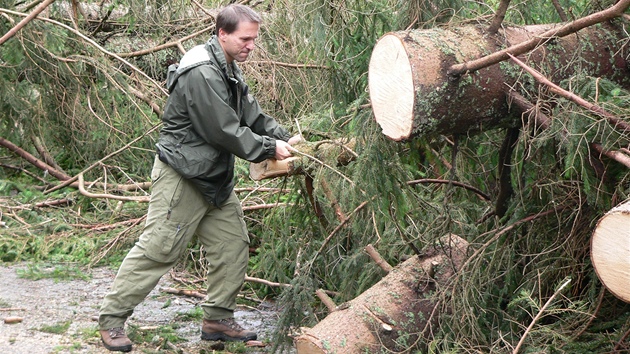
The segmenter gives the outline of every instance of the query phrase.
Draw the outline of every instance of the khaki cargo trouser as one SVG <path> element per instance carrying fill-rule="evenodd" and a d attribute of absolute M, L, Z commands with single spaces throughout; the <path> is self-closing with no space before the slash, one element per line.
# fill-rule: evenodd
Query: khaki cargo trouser
<path fill-rule="evenodd" d="M 202 306 L 204 313 L 204 319 L 213 320 L 232 317 L 236 304 L 236 297 L 242 286 L 248 262 L 248 251 L 249 239 L 241 205 L 234 192 L 220 208 L 215 207 L 206 202 L 195 187 L 166 164 L 156 158 L 151 176 L 153 182 L 151 195 L 145 227 L 138 241 L 123 260 L 109 293 L 104 297 L 99 316 L 99 329 L 123 327 L 127 318 L 132 315 L 134 309 L 154 288 L 162 276 L 173 267 L 178 259 L 185 251 L 193 235 L 197 234 L 199 242 L 203 245 L 208 263 L 207 296 Z"/>

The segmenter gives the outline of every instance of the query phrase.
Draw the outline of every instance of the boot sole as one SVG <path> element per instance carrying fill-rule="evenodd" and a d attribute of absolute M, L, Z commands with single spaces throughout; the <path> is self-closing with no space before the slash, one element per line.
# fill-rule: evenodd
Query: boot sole
<path fill-rule="evenodd" d="M 130 352 L 132 349 L 132 345 L 118 346 L 119 347 L 114 346 L 111 346 L 107 344 L 102 340 L 104 347 L 110 351 L 111 351 Z"/>
<path fill-rule="evenodd" d="M 236 341 L 246 342 L 251 340 L 255 340 L 257 339 L 257 335 L 255 334 L 250 336 L 240 337 L 232 337 L 227 335 L 223 333 L 207 333 L 202 331 L 201 335 L 201 339 L 203 340 L 212 341 L 231 341 L 238 342 Z"/>

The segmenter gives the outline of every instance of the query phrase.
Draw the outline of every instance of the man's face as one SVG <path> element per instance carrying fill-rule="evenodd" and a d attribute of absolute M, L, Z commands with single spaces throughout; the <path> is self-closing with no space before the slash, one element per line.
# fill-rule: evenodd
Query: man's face
<path fill-rule="evenodd" d="M 236 30 L 230 34 L 226 33 L 223 29 L 219 29 L 219 37 L 220 43 L 224 51 L 227 62 L 230 63 L 234 60 L 238 62 L 242 62 L 246 60 L 249 54 L 255 47 L 254 40 L 258 37 L 259 23 L 244 21 L 239 23 Z"/>

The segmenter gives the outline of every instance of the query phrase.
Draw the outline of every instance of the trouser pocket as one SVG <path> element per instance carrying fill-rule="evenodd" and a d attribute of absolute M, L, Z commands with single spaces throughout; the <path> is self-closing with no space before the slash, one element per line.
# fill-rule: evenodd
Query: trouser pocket
<path fill-rule="evenodd" d="M 144 248 L 146 257 L 157 262 L 168 263 L 176 261 L 181 255 L 185 249 L 190 239 L 189 226 L 172 220 L 164 220 L 154 227 L 149 232 L 143 234 L 138 243 Z"/>

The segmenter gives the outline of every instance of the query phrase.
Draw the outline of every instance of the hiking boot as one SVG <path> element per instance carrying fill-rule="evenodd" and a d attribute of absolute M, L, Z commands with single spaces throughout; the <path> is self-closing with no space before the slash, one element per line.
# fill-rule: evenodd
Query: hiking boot
<path fill-rule="evenodd" d="M 120 327 L 104 330 L 100 330 L 101 338 L 104 345 L 108 350 L 113 351 L 129 352 L 132 348 L 132 343 L 125 333 L 124 328 Z"/>
<path fill-rule="evenodd" d="M 257 334 L 254 332 L 248 331 L 244 329 L 236 322 L 234 318 L 226 318 L 228 319 L 214 320 L 203 320 L 203 323 L 201 337 L 202 340 L 219 341 L 242 341 L 244 342 L 257 339 Z"/>

